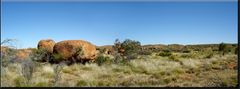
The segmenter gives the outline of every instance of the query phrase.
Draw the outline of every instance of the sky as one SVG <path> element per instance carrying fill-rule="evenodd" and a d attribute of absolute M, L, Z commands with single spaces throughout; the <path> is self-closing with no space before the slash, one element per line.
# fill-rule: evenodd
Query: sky
<path fill-rule="evenodd" d="M 56 42 L 67 40 L 86 40 L 97 46 L 106 45 L 112 45 L 117 38 L 123 41 L 126 39 L 130 39 L 140 41 L 142 45 L 149 44 L 206 44 L 226 42 L 227 43 L 237 43 L 238 22 L 237 21 L 238 11 L 237 2 L 2 2 L 1 25 L 1 41 L 8 38 L 13 39 L 17 39 L 17 44 L 18 48 L 22 48 L 37 47 L 38 40 L 45 39 L 52 39 Z"/>

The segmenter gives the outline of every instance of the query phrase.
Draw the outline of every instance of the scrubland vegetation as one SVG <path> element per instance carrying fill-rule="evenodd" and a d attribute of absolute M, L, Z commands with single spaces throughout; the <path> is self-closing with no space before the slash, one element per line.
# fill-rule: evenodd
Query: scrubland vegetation
<path fill-rule="evenodd" d="M 106 48 L 98 47 L 99 53 L 95 61 L 96 62 L 88 62 L 84 64 L 80 63 L 74 63 L 70 65 L 63 62 L 53 64 L 46 61 L 35 61 L 45 58 L 41 55 L 46 55 L 43 50 L 33 49 L 25 49 L 34 51 L 26 58 L 18 58 L 15 53 L 18 49 L 6 48 L 3 53 L 1 47 L 1 58 L 2 64 L 1 73 L 1 82 L 3 87 L 74 87 L 88 87 L 95 86 L 100 87 L 104 86 L 117 87 L 125 87 L 127 86 L 132 87 L 139 86 L 144 87 L 148 86 L 159 87 L 236 87 L 238 82 L 237 77 L 237 56 L 238 49 L 236 44 L 226 44 L 222 43 L 217 45 L 190 45 L 186 46 L 176 45 L 160 46 L 156 45 L 148 46 L 141 46 L 140 42 L 127 39 L 127 40 L 121 42 L 117 39 L 112 47 L 113 51 L 106 52 Z"/>

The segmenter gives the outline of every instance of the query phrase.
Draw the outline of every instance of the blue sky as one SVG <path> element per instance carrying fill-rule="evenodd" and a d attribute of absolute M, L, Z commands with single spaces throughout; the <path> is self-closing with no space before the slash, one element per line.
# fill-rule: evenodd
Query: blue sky
<path fill-rule="evenodd" d="M 96 45 L 112 45 L 114 41 L 117 37 L 122 41 L 127 38 L 140 41 L 143 45 L 146 44 L 204 44 L 225 42 L 230 43 L 237 43 L 237 33 L 238 29 L 237 16 L 237 2 L 60 2 L 30 2 L 2 2 L 2 19 L 1 40 L 8 38 L 18 39 L 19 48 L 37 47 L 38 40 L 51 38 L 57 42 L 64 40 L 82 39 L 90 42 Z"/>

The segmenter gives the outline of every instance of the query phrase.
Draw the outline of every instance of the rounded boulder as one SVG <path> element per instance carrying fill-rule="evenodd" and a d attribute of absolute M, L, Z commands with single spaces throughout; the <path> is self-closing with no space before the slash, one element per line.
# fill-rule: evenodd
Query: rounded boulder
<path fill-rule="evenodd" d="M 61 59 L 66 60 L 82 61 L 86 61 L 93 60 L 96 58 L 96 52 L 97 54 L 96 46 L 92 44 L 89 42 L 82 40 L 64 40 L 66 41 L 61 41 L 55 44 L 53 49 L 53 53 L 55 56 L 58 55 L 58 58 L 55 57 L 55 61 L 60 61 L 56 59 L 60 58 L 59 57 L 59 55 Z"/>
<path fill-rule="evenodd" d="M 40 40 L 38 44 L 38 49 L 44 49 L 49 53 L 53 53 L 53 48 L 55 44 L 55 43 L 56 42 L 51 39 L 48 39 L 44 40 Z"/>

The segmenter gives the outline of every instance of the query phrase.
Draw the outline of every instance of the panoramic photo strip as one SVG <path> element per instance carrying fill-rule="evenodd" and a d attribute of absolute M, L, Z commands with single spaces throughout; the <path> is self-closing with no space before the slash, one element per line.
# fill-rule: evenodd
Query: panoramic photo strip
<path fill-rule="evenodd" d="M 112 0 L 20 0 L 1 0 L 1 87 L 234 87 L 238 88 L 238 4 L 238 0 L 163 0 L 130 0 L 128 1 Z"/>

